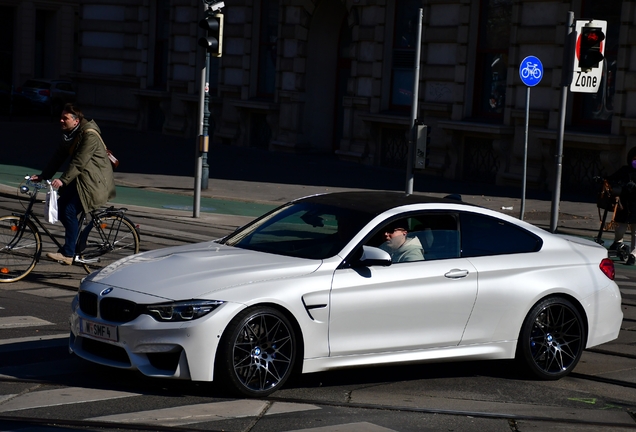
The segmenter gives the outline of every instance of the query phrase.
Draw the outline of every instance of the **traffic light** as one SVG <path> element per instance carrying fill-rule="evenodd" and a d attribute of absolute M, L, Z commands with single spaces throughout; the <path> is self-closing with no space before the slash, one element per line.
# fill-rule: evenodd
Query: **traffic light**
<path fill-rule="evenodd" d="M 417 120 L 416 139 L 416 148 L 415 169 L 423 169 L 429 166 L 430 143 L 430 135 L 431 129 L 429 126 L 425 125 L 418 121 Z"/>
<path fill-rule="evenodd" d="M 223 23 L 223 14 L 219 13 L 209 15 L 205 18 L 199 21 L 199 27 L 203 28 L 206 32 L 206 36 L 202 37 L 198 40 L 198 44 L 207 50 L 212 55 L 218 57 L 222 56 Z"/>
<path fill-rule="evenodd" d="M 581 32 L 579 51 L 579 68 L 584 71 L 588 71 L 593 68 L 597 68 L 600 62 L 604 60 L 603 49 L 603 42 L 605 39 L 605 35 L 603 31 L 600 27 L 582 27 Z"/>

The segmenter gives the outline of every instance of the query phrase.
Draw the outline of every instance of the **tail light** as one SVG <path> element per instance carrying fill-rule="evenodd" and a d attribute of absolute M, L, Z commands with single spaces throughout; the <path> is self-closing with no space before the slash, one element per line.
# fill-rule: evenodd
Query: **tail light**
<path fill-rule="evenodd" d="M 46 89 L 42 89 L 38 91 L 38 94 L 45 96 L 50 96 L 50 90 Z"/>
<path fill-rule="evenodd" d="M 612 260 L 608 258 L 604 258 L 601 262 L 599 266 L 600 270 L 611 280 L 615 280 L 615 269 L 614 264 Z"/>

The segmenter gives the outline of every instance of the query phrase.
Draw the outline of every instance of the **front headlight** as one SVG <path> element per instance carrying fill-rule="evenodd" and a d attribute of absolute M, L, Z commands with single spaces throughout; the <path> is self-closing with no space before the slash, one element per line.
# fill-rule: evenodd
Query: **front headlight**
<path fill-rule="evenodd" d="M 189 321 L 205 316 L 224 303 L 223 301 L 209 300 L 187 300 L 183 301 L 155 304 L 146 306 L 146 313 L 153 317 L 156 321 L 166 321 L 170 322 Z"/>

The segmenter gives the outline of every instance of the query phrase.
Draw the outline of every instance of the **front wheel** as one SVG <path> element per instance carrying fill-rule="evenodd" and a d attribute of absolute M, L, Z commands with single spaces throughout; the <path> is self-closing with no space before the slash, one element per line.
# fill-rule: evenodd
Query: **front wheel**
<path fill-rule="evenodd" d="M 241 396 L 254 397 L 264 397 L 281 388 L 291 374 L 296 360 L 296 337 L 293 329 L 288 319 L 279 311 L 270 307 L 262 306 L 245 310 L 232 320 L 224 333 L 219 346 L 215 371 L 215 379 L 228 386 L 230 391 Z"/>
<path fill-rule="evenodd" d="M 546 380 L 555 380 L 563 377 L 570 373 L 577 364 L 585 347 L 586 339 L 586 333 L 584 323 L 578 309 L 566 298 L 553 297 L 545 299 L 534 306 L 527 316 L 523 324 L 518 344 L 518 357 L 536 377 Z"/>
<path fill-rule="evenodd" d="M 14 282 L 20 280 L 30 273 L 35 266 L 40 255 L 42 246 L 40 234 L 34 224 L 30 221 L 17 216 L 5 216 L 0 218 L 0 282 Z"/>
<path fill-rule="evenodd" d="M 139 252 L 139 235 L 136 228 L 131 221 L 124 217 L 119 215 L 107 215 L 105 216 L 100 216 L 98 220 L 92 220 L 82 233 L 77 246 L 80 261 L 87 273 L 99 270 L 120 259 L 135 254 Z"/>

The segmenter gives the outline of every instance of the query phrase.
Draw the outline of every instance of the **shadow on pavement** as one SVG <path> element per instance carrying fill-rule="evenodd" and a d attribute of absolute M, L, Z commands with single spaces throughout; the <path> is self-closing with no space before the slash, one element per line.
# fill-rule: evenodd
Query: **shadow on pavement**
<path fill-rule="evenodd" d="M 210 179 L 237 180 L 254 182 L 364 189 L 405 191 L 406 175 L 405 170 L 366 166 L 337 159 L 334 155 L 273 152 L 257 148 L 220 145 L 212 145 L 208 157 Z M 119 172 L 184 176 L 194 177 L 196 139 L 186 138 L 164 135 L 158 132 L 146 132 L 101 124 L 97 118 L 106 144 L 120 160 Z M 10 118 L 0 116 L 2 156 L 2 164 L 20 165 L 42 169 L 57 146 L 60 133 L 58 124 L 48 116 Z M 414 192 L 455 193 L 466 195 L 484 195 L 517 198 L 521 198 L 521 187 L 503 187 L 485 183 L 452 181 L 416 172 L 414 179 Z M 579 195 L 562 193 L 561 200 L 595 202 L 594 194 L 584 192 Z M 529 199 L 552 200 L 551 192 L 529 189 L 525 197 Z"/>

